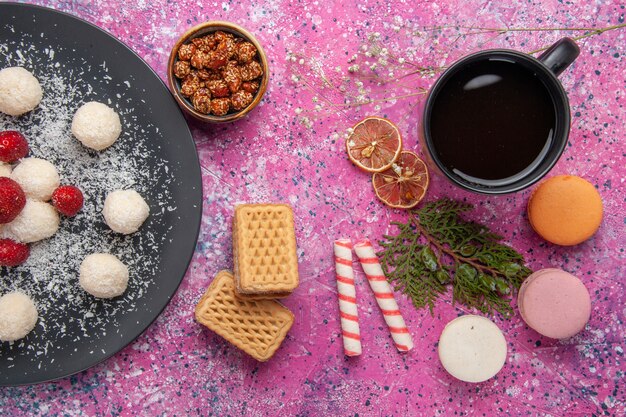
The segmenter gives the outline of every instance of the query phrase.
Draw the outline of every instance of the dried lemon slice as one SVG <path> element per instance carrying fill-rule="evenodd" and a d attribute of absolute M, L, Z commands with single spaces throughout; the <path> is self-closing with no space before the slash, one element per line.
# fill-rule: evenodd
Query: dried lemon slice
<path fill-rule="evenodd" d="M 383 118 L 375 117 L 368 117 L 354 126 L 352 132 L 346 141 L 346 150 L 351 161 L 360 168 L 368 172 L 381 172 L 389 169 L 394 162 L 398 159 L 402 148 L 402 139 L 398 129 L 392 122 Z"/>
<path fill-rule="evenodd" d="M 378 173 L 374 173 L 372 181 L 375 192 L 378 198 L 390 207 L 399 208 L 410 208 L 414 207 L 423 199 L 429 184 L 429 176 L 427 168 L 425 164 L 414 152 L 408 151 L 402 151 L 397 161 L 392 164 L 390 168 L 383 172 Z"/>

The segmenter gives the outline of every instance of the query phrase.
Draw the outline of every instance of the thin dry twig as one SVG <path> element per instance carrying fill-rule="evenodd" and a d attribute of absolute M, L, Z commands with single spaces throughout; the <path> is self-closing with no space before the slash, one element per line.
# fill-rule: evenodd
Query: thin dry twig
<path fill-rule="evenodd" d="M 428 90 L 421 86 L 415 87 L 412 77 L 431 77 L 445 70 L 447 65 L 424 66 L 387 50 L 379 41 L 380 33 L 368 38 L 369 47 L 363 46 L 348 62 L 353 64 L 359 56 L 365 60 L 367 71 L 360 70 L 360 65 L 354 65 L 357 69 L 348 68 L 349 74 L 338 79 L 327 75 L 320 61 L 298 52 L 292 54 L 301 64 L 307 62 L 314 76 L 320 79 L 322 85 L 315 85 L 310 78 L 294 71 L 300 84 L 309 90 L 317 100 L 322 100 L 325 105 L 316 107 L 329 114 L 341 113 L 347 117 L 346 110 L 374 104 L 378 109 L 381 104 L 427 95 Z M 450 29 L 461 31 L 453 43 L 467 35 L 478 35 L 491 34 L 495 35 L 480 44 L 482 45 L 491 42 L 504 34 L 518 32 L 585 32 L 571 39 L 577 41 L 615 30 L 626 28 L 626 22 L 615 25 L 604 27 L 530 27 L 526 28 L 449 25 L 426 27 L 413 31 L 417 34 L 439 32 Z M 393 86 L 376 92 L 382 98 L 375 98 L 364 89 L 363 82 L 375 83 L 380 86 Z M 348 85 L 355 77 L 357 80 L 358 94 L 351 92 Z M 527 52 L 533 54 L 547 50 L 549 45 Z M 381 74 L 379 68 L 392 69 L 386 78 Z M 344 99 L 340 103 L 331 97 L 336 93 Z M 385 66 L 381 67 L 377 65 L 377 59 L 385 59 Z M 398 75 L 393 75 L 397 71 L 402 73 Z M 371 65 L 369 59 L 375 60 Z M 427 36 L 424 42 L 430 41 Z M 448 52 L 442 57 L 447 58 Z"/>

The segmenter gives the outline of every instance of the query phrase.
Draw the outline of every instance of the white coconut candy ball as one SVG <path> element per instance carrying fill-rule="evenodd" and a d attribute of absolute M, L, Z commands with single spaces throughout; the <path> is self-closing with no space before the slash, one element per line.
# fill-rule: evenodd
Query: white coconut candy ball
<path fill-rule="evenodd" d="M 94 296 L 100 298 L 112 298 L 123 294 L 126 290 L 129 278 L 129 273 L 128 269 L 116 256 L 105 253 L 96 253 L 87 256 L 81 264 L 80 269 L 79 282 L 81 286 L 85 291 Z"/>
<path fill-rule="evenodd" d="M 3 236 L 25 243 L 30 243 L 42 240 L 53 236 L 58 230 L 60 221 L 58 213 L 53 206 L 47 203 L 30 199 L 27 199 L 25 206 L 18 216 L 11 222 L 5 225 L 2 231 Z"/>
<path fill-rule="evenodd" d="M 130 234 L 136 232 L 149 215 L 149 207 L 139 193 L 132 189 L 130 190 L 117 190 L 108 194 L 104 203 L 103 213 L 106 223 L 113 231 L 124 234 Z"/>
<path fill-rule="evenodd" d="M 20 185 L 27 197 L 35 200 L 44 201 L 50 200 L 55 189 L 59 186 L 60 182 L 59 174 L 53 164 L 43 159 L 37 158 L 24 158 L 13 170 L 10 177 Z"/>
<path fill-rule="evenodd" d="M 14 292 L 3 295 L 0 299 L 0 341 L 6 342 L 19 340 L 24 337 L 33 330 L 38 319 L 38 313 L 35 304 L 29 296 L 20 292 Z"/>
<path fill-rule="evenodd" d="M 0 162 L 0 177 L 10 177 L 12 170 L 12 166 L 9 164 L 2 162 Z"/>
<path fill-rule="evenodd" d="M 30 111 L 37 107 L 41 101 L 43 93 L 40 83 L 29 71 L 21 67 L 11 67 L 0 70 L 0 112 L 8 114 L 12 116 L 17 116 Z"/>
<path fill-rule="evenodd" d="M 119 116 L 113 109 L 104 104 L 97 102 L 88 102 L 79 108 L 75 113 L 72 124 L 72 133 L 83 145 L 89 148 L 100 151 L 112 145 L 118 138 L 121 132 L 121 124 Z"/>

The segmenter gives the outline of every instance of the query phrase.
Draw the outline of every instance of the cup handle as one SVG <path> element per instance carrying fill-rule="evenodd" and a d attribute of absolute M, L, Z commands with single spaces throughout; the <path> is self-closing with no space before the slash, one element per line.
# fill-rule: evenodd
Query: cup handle
<path fill-rule="evenodd" d="M 548 48 L 548 49 L 537 58 L 545 65 L 557 76 L 561 74 L 580 54 L 580 50 L 577 44 L 571 39 L 566 37 L 561 39 Z"/>

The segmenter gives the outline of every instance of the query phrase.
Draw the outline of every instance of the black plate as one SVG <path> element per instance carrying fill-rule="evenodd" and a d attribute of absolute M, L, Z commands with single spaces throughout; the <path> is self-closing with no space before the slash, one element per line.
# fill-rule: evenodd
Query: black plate
<path fill-rule="evenodd" d="M 61 76 L 73 90 L 59 103 L 48 103 L 48 111 L 53 106 L 69 106 L 72 113 L 84 101 L 96 100 L 110 103 L 121 114 L 124 130 L 122 136 L 112 149 L 101 154 L 83 149 L 68 131 L 67 144 L 81 157 L 68 160 L 72 155 L 55 154 L 38 138 L 31 145 L 31 153 L 59 164 L 62 181 L 87 184 L 86 170 L 118 170 L 106 157 L 106 152 L 121 152 L 138 167 L 133 186 L 144 196 L 151 208 L 151 215 L 136 235 L 122 236 L 112 233 L 98 216 L 91 218 L 84 213 L 72 219 L 62 219 L 60 232 L 48 241 L 32 246 L 32 256 L 47 256 L 46 247 L 58 250 L 51 259 L 51 271 L 57 271 L 62 264 L 69 291 L 58 286 L 61 296 L 56 295 L 57 289 L 45 287 L 49 277 L 35 277 L 25 268 L 1 268 L 0 293 L 25 287 L 40 308 L 40 319 L 34 331 L 21 341 L 14 343 L 0 343 L 0 386 L 38 383 L 70 375 L 90 367 L 113 355 L 135 339 L 152 323 L 169 302 L 182 280 L 194 251 L 201 221 L 202 203 L 201 173 L 194 141 L 178 106 L 161 80 L 140 57 L 109 34 L 90 24 L 67 14 L 36 6 L 0 3 L 0 68 L 16 65 L 25 58 L 35 75 L 44 77 Z M 76 234 L 78 246 L 94 244 L 94 251 L 123 252 L 118 255 L 131 269 L 131 281 L 125 295 L 110 301 L 93 299 L 78 287 L 77 270 L 82 259 L 74 259 L 71 251 L 64 252 L 62 242 L 73 240 L 66 230 Z M 16 128 L 36 136 L 38 122 L 46 120 L 44 103 L 33 112 L 14 120 L 0 114 L 0 128 Z M 93 191 L 86 196 L 85 212 L 99 212 L 107 190 Z M 137 149 L 142 150 L 142 158 L 137 157 Z M 51 60 L 59 64 L 51 68 Z"/>

